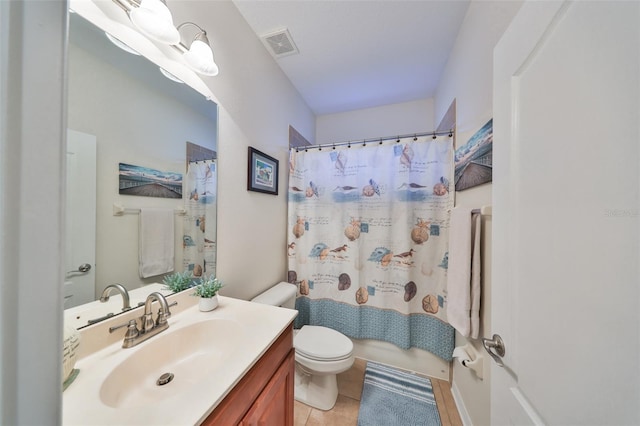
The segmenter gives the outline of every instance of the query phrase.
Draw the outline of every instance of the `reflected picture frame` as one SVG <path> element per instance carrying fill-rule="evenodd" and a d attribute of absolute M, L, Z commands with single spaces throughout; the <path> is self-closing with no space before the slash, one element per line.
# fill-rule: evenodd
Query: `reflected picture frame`
<path fill-rule="evenodd" d="M 248 175 L 247 190 L 275 195 L 278 195 L 278 182 L 279 164 L 278 160 L 252 147 L 248 147 Z"/>

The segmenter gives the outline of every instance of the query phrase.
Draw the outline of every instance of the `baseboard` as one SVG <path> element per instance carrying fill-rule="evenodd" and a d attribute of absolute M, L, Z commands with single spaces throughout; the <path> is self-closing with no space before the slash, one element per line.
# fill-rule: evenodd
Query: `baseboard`
<path fill-rule="evenodd" d="M 461 418 L 462 422 L 464 426 L 473 426 L 473 424 L 470 417 L 455 381 L 453 381 L 451 386 L 451 390 L 453 398 Z"/>

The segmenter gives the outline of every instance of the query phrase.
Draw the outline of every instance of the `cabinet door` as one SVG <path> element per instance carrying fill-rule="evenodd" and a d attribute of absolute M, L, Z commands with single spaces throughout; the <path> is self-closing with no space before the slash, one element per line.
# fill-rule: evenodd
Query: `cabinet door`
<path fill-rule="evenodd" d="M 285 359 L 256 400 L 253 406 L 243 419 L 240 425 L 245 426 L 293 426 L 294 390 L 294 350 L 291 350 L 289 354 Z"/>

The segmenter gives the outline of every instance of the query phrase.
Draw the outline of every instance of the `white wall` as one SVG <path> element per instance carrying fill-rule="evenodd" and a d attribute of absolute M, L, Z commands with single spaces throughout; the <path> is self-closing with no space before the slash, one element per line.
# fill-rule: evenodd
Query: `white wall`
<path fill-rule="evenodd" d="M 175 199 L 120 195 L 118 191 L 118 163 L 124 163 L 186 174 L 186 141 L 215 150 L 217 134 L 217 123 L 200 112 L 140 81 L 128 73 L 104 60 L 102 51 L 93 53 L 70 42 L 68 56 L 68 128 L 97 136 L 96 193 L 96 298 L 108 284 L 120 283 L 130 290 L 151 282 L 162 282 L 162 277 L 140 279 L 138 269 L 138 243 L 139 217 L 133 213 L 115 217 L 111 211 L 114 202 L 127 208 L 136 209 L 147 207 L 176 209 L 184 206 L 184 199 Z M 175 271 L 182 271 L 182 216 L 175 215 Z M 136 60 L 141 59 L 123 52 L 124 60 Z M 161 77 L 161 84 L 177 85 Z M 215 112 L 216 106 L 210 101 L 208 107 Z M 178 86 L 184 90 L 192 90 L 185 86 Z M 150 72 L 157 72 L 152 66 Z"/>
<path fill-rule="evenodd" d="M 432 131 L 436 128 L 433 120 L 434 114 L 434 104 L 432 98 L 341 113 L 318 116 L 316 122 L 316 143 L 327 143 L 397 135 Z M 392 365 L 447 380 L 449 379 L 449 364 L 438 357 L 426 351 L 414 348 L 407 350 L 402 350 L 390 343 L 370 340 L 355 340 L 354 354 L 359 357 Z"/>
<path fill-rule="evenodd" d="M 317 143 L 327 143 L 397 135 L 424 132 L 434 130 L 433 118 L 434 114 L 434 104 L 432 99 L 424 99 L 410 102 L 386 105 L 384 106 L 318 116 L 316 120 L 316 133 L 315 138 Z"/>
<path fill-rule="evenodd" d="M 463 144 L 492 117 L 493 48 L 521 6 L 521 1 L 487 1 L 473 0 L 470 5 L 445 69 L 435 97 L 435 121 L 440 122 L 454 98 L 456 101 L 457 146 Z M 484 357 L 484 380 L 480 380 L 471 370 L 463 368 L 457 361 L 453 366 L 453 390 L 464 421 L 476 425 L 488 425 L 490 421 L 490 359 L 482 347 L 480 339 L 471 341 L 477 352 Z M 483 237 L 482 244 L 483 262 L 480 337 L 490 336 L 490 331 L 482 325 L 490 324 L 491 260 L 491 217 L 482 217 Z M 491 184 L 485 184 L 456 193 L 456 206 L 478 207 L 491 204 Z M 456 332 L 456 345 L 460 346 L 466 344 L 467 340 Z"/>

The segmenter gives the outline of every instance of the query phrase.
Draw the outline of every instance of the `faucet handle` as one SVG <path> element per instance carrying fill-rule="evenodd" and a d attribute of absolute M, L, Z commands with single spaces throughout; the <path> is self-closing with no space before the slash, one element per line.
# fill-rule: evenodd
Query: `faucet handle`
<path fill-rule="evenodd" d="M 162 308 L 160 308 L 158 314 L 158 318 L 160 318 L 160 314 L 163 313 L 165 319 L 168 319 L 172 314 L 169 308 L 173 306 L 175 306 L 179 303 L 177 301 L 173 301 L 173 302 L 167 305 L 167 311 L 165 314 Z"/>
<path fill-rule="evenodd" d="M 109 328 L 109 332 L 112 333 L 116 330 L 122 328 L 126 326 L 127 328 L 126 334 L 125 334 L 122 347 L 127 348 L 133 346 L 135 340 L 139 335 L 139 331 L 137 327 L 137 322 L 135 319 L 131 319 L 125 324 L 121 324 L 117 326 L 113 326 Z"/>
<path fill-rule="evenodd" d="M 175 301 L 170 304 L 167 305 L 167 312 L 165 313 L 163 308 L 161 306 L 158 311 L 158 315 L 156 321 L 156 326 L 163 325 L 167 323 L 167 319 L 172 315 L 170 310 L 169 308 L 178 304 L 178 303 L 179 302 Z"/>
<path fill-rule="evenodd" d="M 125 341 L 134 339 L 135 338 L 139 335 L 139 331 L 137 327 L 137 322 L 135 319 L 131 319 L 128 324 L 127 327 L 127 331 L 125 335 Z"/>
<path fill-rule="evenodd" d="M 161 306 L 158 311 L 158 315 L 155 324 L 155 326 L 159 326 L 163 325 L 167 323 L 167 319 L 172 315 L 170 310 L 169 308 L 178 304 L 178 303 L 179 302 L 175 301 L 172 303 L 167 305 L 167 312 L 165 313 L 163 308 Z"/>
<path fill-rule="evenodd" d="M 171 315 L 170 310 L 166 315 L 161 307 L 158 312 L 157 318 L 155 324 L 156 326 L 160 326 L 166 324 L 167 322 L 167 318 Z"/>
<path fill-rule="evenodd" d="M 131 328 L 132 324 L 136 329 L 137 331 L 137 323 L 135 319 L 132 319 L 125 323 L 115 326 L 113 326 L 109 327 L 109 333 L 112 333 L 117 330 L 124 327 L 128 327 L 127 333 L 129 333 L 129 328 Z"/>

